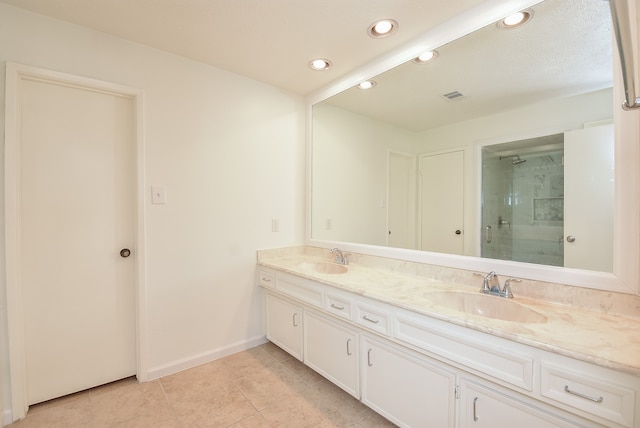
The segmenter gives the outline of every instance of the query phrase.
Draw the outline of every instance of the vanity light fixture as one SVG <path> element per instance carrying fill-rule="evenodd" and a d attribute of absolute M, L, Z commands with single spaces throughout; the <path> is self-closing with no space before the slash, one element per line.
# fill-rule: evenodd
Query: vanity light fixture
<path fill-rule="evenodd" d="M 375 22 L 369 26 L 368 31 L 369 36 L 375 38 L 381 38 L 386 37 L 394 33 L 398 28 L 398 24 L 396 20 L 390 19 L 383 19 Z"/>
<path fill-rule="evenodd" d="M 424 64 L 428 62 L 430 62 L 436 59 L 439 55 L 437 51 L 435 50 L 430 50 L 432 51 L 427 51 L 421 54 L 417 57 L 412 60 L 414 63 L 419 64 Z"/>
<path fill-rule="evenodd" d="M 310 60 L 308 64 L 311 69 L 317 71 L 324 71 L 329 69 L 332 65 L 331 61 L 328 60 L 323 58 L 317 58 L 317 59 Z"/>
<path fill-rule="evenodd" d="M 362 82 L 357 85 L 358 88 L 364 90 L 371 89 L 378 84 L 376 82 L 371 80 L 367 80 Z"/>
<path fill-rule="evenodd" d="M 506 17 L 497 23 L 499 29 L 511 29 L 519 27 L 525 24 L 530 21 L 533 15 L 533 10 L 528 9 L 510 15 Z"/>

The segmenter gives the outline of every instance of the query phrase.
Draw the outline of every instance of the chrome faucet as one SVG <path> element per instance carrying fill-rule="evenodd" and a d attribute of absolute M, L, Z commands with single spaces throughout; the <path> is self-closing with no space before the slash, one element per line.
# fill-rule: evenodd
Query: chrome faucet
<path fill-rule="evenodd" d="M 511 278 L 507 279 L 504 285 L 504 288 L 501 288 L 498 277 L 495 271 L 491 271 L 483 277 L 483 285 L 480 291 L 481 293 L 493 295 L 506 298 L 512 298 L 514 297 L 511 291 L 511 282 L 520 282 L 520 280 L 515 278 Z"/>
<path fill-rule="evenodd" d="M 348 265 L 349 263 L 348 258 L 349 254 L 344 254 L 341 250 L 337 248 L 332 248 L 331 253 L 335 254 L 335 262 L 342 265 Z"/>

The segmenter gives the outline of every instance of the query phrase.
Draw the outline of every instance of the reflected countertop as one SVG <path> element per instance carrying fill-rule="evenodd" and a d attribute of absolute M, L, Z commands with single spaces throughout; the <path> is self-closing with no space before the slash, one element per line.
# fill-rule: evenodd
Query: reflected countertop
<path fill-rule="evenodd" d="M 277 254 L 269 257 L 257 257 L 259 265 L 312 280 L 335 288 L 420 314 L 562 355 L 634 375 L 640 376 L 640 318 L 606 313 L 567 305 L 556 304 L 550 301 L 516 296 L 512 301 L 546 316 L 547 322 L 525 323 L 506 321 L 465 313 L 436 304 L 430 293 L 448 291 L 479 293 L 480 279 L 476 285 L 460 285 L 416 275 L 372 267 L 351 262 L 346 273 L 335 274 L 319 272 L 310 267 L 313 262 L 331 262 L 330 258 L 307 254 Z"/>

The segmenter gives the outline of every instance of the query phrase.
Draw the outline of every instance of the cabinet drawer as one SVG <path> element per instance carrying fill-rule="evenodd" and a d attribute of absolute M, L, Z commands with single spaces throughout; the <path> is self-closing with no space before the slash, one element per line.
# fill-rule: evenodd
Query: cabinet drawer
<path fill-rule="evenodd" d="M 275 274 L 271 271 L 263 269 L 259 269 L 258 274 L 258 276 L 259 284 L 265 287 L 275 289 L 276 282 L 275 278 Z"/>
<path fill-rule="evenodd" d="M 326 310 L 331 313 L 340 317 L 350 320 L 352 316 L 352 304 L 350 299 L 328 294 L 326 300 Z"/>
<path fill-rule="evenodd" d="M 360 325 L 366 328 L 386 335 L 390 335 L 390 314 L 381 309 L 361 304 L 356 305 L 356 322 Z"/>
<path fill-rule="evenodd" d="M 516 352 L 512 343 L 505 343 L 498 339 L 486 335 L 481 343 L 478 338 L 474 339 L 460 335 L 456 335 L 451 327 L 438 326 L 434 322 L 427 326 L 418 320 L 396 316 L 395 338 L 428 351 L 481 373 L 531 392 L 533 388 L 533 364 L 534 360 L 532 356 Z"/>
<path fill-rule="evenodd" d="M 284 294 L 317 307 L 322 308 L 322 289 L 319 285 L 308 282 L 301 279 L 295 279 L 291 280 L 287 277 L 280 277 L 279 275 L 276 285 L 276 289 Z"/>
<path fill-rule="evenodd" d="M 606 373 L 602 373 L 602 378 L 596 373 L 580 373 L 558 366 L 543 363 L 541 367 L 541 395 L 550 399 L 556 403 L 560 403 L 621 425 L 628 428 L 633 426 L 635 398 L 636 391 L 610 382 L 604 379 L 611 377 Z"/>

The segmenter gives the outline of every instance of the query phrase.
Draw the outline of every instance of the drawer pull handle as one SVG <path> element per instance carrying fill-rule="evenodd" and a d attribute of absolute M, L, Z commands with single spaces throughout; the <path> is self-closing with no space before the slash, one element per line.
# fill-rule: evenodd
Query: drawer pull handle
<path fill-rule="evenodd" d="M 479 397 L 475 397 L 473 401 L 473 421 L 476 422 L 480 419 L 478 417 L 477 414 L 477 402 Z"/>
<path fill-rule="evenodd" d="M 347 353 L 348 356 L 351 356 L 352 354 L 351 350 L 350 349 L 350 343 L 352 340 L 353 339 L 348 339 L 346 343 Z"/>
<path fill-rule="evenodd" d="M 371 352 L 374 350 L 370 348 L 367 353 L 367 363 L 369 367 L 372 367 L 373 365 L 373 363 L 371 359 Z"/>
<path fill-rule="evenodd" d="M 331 307 L 339 310 L 343 310 L 346 308 L 343 306 L 339 306 L 334 303 L 333 304 L 332 302 Z"/>
<path fill-rule="evenodd" d="M 262 281 L 265 282 L 271 282 L 271 278 L 266 277 L 262 277 Z"/>
<path fill-rule="evenodd" d="M 297 315 L 299 314 L 295 313 L 294 313 L 292 317 L 293 326 L 296 327 L 298 326 L 297 319 Z"/>
<path fill-rule="evenodd" d="M 564 391 L 568 393 L 594 402 L 599 403 L 603 402 L 604 398 L 601 396 L 597 398 L 596 398 L 571 390 L 568 385 L 564 385 Z"/>
<path fill-rule="evenodd" d="M 370 318 L 366 315 L 367 314 L 363 315 L 363 319 L 367 321 L 375 324 L 379 323 L 379 320 Z"/>

